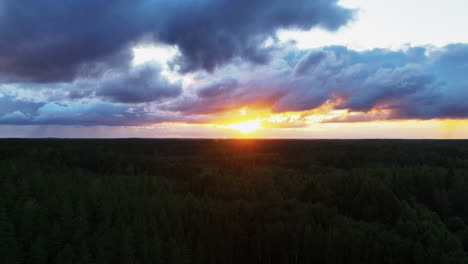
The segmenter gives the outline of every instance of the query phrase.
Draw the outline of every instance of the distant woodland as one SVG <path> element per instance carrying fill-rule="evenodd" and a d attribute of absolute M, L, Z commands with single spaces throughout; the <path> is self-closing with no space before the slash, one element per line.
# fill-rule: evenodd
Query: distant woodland
<path fill-rule="evenodd" d="M 110 263 L 135 264 L 158 263 L 170 264 L 313 263 L 468 263 L 468 141 L 356 140 L 150 140 L 138 139 L 112 140 L 0 139 L 0 264 L 93 264 Z"/>

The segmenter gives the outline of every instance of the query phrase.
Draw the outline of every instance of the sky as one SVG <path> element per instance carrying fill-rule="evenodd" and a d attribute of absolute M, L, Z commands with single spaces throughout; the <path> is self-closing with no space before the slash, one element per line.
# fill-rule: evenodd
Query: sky
<path fill-rule="evenodd" d="M 281 0 L 72 0 L 59 2 L 52 0 L 0 0 L 0 137 L 124 138 L 129 137 L 200 138 L 408 138 L 441 139 L 468 138 L 468 17 L 466 13 L 468 3 L 464 0 L 295 0 L 294 4 Z"/>

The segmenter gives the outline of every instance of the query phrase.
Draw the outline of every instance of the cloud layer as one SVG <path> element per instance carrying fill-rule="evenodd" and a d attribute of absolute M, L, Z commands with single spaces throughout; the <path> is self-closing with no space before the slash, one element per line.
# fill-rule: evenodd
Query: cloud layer
<path fill-rule="evenodd" d="M 468 118 L 468 44 L 454 44 L 439 48 L 430 46 L 407 47 L 400 50 L 378 49 L 358 51 L 342 46 L 331 46 L 310 50 L 300 50 L 290 43 L 282 43 L 275 38 L 278 29 L 296 29 L 307 30 L 314 27 L 336 30 L 354 18 L 354 11 L 339 6 L 336 0 L 299 0 L 292 4 L 282 0 L 111 0 L 107 1 L 71 0 L 61 3 L 52 0 L 34 1 L 0 0 L 0 124 L 17 125 L 32 125 L 137 126 L 166 122 L 209 122 L 223 117 L 227 112 L 245 107 L 271 110 L 275 113 L 316 109 L 326 104 L 337 110 L 345 109 L 353 114 L 340 118 L 332 118 L 324 122 L 363 122 L 385 119 L 421 119 Z M 179 52 L 169 60 L 136 65 L 133 60 L 133 48 L 137 45 L 154 45 L 174 47 Z"/>
<path fill-rule="evenodd" d="M 149 36 L 158 42 L 177 46 L 181 53 L 173 62 L 174 66 L 185 72 L 201 69 L 211 71 L 217 66 L 224 64 L 237 57 L 260 63 L 268 61 L 269 49 L 261 46 L 268 37 L 275 37 L 276 30 L 283 28 L 309 29 L 317 25 L 334 31 L 352 18 L 353 11 L 338 6 L 336 0 L 295 1 L 294 6 L 282 0 L 236 0 L 113 0 L 105 1 L 83 0 L 72 0 L 59 3 L 53 0 L 33 1 L 2 0 L 0 8 L 0 72 L 4 81 L 14 81 L 20 79 L 41 82 L 68 81 L 80 76 L 96 76 L 109 69 L 128 67 L 131 59 L 130 47 Z"/>
<path fill-rule="evenodd" d="M 226 111 L 245 107 L 270 108 L 274 112 L 307 111 L 331 103 L 335 109 L 346 109 L 351 112 L 361 112 L 361 117 L 354 115 L 348 119 L 330 120 L 330 122 L 353 122 L 386 119 L 468 118 L 468 84 L 465 75 L 468 70 L 468 44 L 454 44 L 442 48 L 426 47 L 412 47 L 397 51 L 378 49 L 359 52 L 340 46 L 334 46 L 305 51 L 289 47 L 279 52 L 270 63 L 261 66 L 244 63 L 228 65 L 212 74 L 200 73 L 192 84 L 184 87 L 179 83 L 173 83 L 161 74 L 161 68 L 154 64 L 144 64 L 123 72 L 109 73 L 98 79 L 85 79 L 49 87 L 35 88 L 36 92 L 40 90 L 55 91 L 43 100 L 20 98 L 18 91 L 31 89 L 28 84 L 16 87 L 17 94 L 6 93 L 1 97 L 0 124 L 32 124 L 137 125 L 161 122 L 203 122 L 217 117 Z M 376 110 L 382 111 L 386 114 L 365 114 Z"/>
<path fill-rule="evenodd" d="M 287 50 L 273 63 L 262 69 L 258 67 L 256 72 L 249 74 L 247 69 L 238 69 L 232 76 L 220 78 L 198 88 L 198 95 L 182 99 L 172 109 L 189 113 L 206 113 L 262 103 L 268 105 L 275 112 L 302 111 L 313 109 L 327 103 L 333 103 L 336 109 L 347 109 L 352 112 L 366 112 L 377 109 L 392 112 L 386 118 L 395 119 L 468 118 L 468 102 L 463 98 L 468 98 L 468 82 L 465 76 L 468 69 L 468 44 L 454 44 L 442 48 L 426 47 L 409 47 L 403 50 L 395 51 L 384 49 L 377 49 L 359 52 L 339 45 L 306 51 L 291 49 Z M 244 76 L 236 80 L 235 75 Z"/>

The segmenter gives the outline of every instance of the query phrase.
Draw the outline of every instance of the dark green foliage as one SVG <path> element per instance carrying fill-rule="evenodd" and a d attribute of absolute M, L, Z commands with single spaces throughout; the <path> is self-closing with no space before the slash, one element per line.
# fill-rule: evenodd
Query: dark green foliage
<path fill-rule="evenodd" d="M 423 141 L 365 140 L 361 141 L 239 140 L 45 140 L 0 140 L 0 263 L 13 264 L 71 263 L 75 264 L 126 263 L 133 264 L 160 263 L 164 264 L 217 263 L 468 263 L 468 141 Z"/>
<path fill-rule="evenodd" d="M 18 242 L 17 242 L 14 228 L 10 220 L 5 211 L 5 209 L 0 203 L 0 263 L 19 263 L 20 261 L 18 253 Z"/>
<path fill-rule="evenodd" d="M 40 236 L 36 238 L 30 248 L 29 260 L 28 263 L 35 264 L 46 264 L 47 254 L 45 247 L 44 242 Z"/>

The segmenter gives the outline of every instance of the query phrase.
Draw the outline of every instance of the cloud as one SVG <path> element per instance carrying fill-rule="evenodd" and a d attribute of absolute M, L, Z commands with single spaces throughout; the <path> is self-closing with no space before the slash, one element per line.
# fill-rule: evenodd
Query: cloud
<path fill-rule="evenodd" d="M 47 103 L 51 102 L 66 103 L 80 101 L 94 101 L 99 100 L 107 102 L 133 104 L 145 103 L 166 100 L 180 95 L 182 91 L 182 87 L 180 81 L 170 81 L 162 72 L 161 66 L 155 63 L 146 63 L 121 71 L 108 71 L 100 77 L 94 78 L 81 78 L 71 82 L 47 83 L 34 83 L 26 82 L 3 85 L 0 84 L 0 102 L 4 102 L 0 107 L 0 114 L 4 108 L 14 108 L 14 102 L 26 101 Z M 10 95 L 3 98 L 1 96 L 3 92 Z"/>
<path fill-rule="evenodd" d="M 142 34 L 145 26 L 138 15 L 142 7 L 141 3 L 129 4 L 129 1 L 113 0 L 109 1 L 75 0 L 58 3 L 52 0 L 45 0 L 40 2 L 29 0 L 23 1 L 3 0 L 3 15 L 0 19 L 0 33 L 2 37 L 0 44 L 0 72 L 4 75 L 22 79 L 41 82 L 64 81 L 73 79 L 77 75 L 96 75 L 110 68 L 116 68 L 127 67 L 131 59 L 131 53 L 128 46 Z"/>
<path fill-rule="evenodd" d="M 27 113 L 20 110 L 16 110 L 11 112 L 0 115 L 0 123 L 14 125 L 29 125 L 33 124 L 48 125 L 82 125 L 86 126 L 103 125 L 110 125 L 110 126 L 123 124 L 126 125 L 141 125 L 147 123 L 148 116 L 143 113 L 141 109 L 137 109 L 120 105 L 99 103 L 97 104 L 68 104 L 70 105 L 51 103 L 47 103 L 38 108 L 35 112 Z"/>
<path fill-rule="evenodd" d="M 300 76 L 304 75 L 306 72 L 310 71 L 316 67 L 322 60 L 326 58 L 327 54 L 321 50 L 312 50 L 307 54 L 301 58 L 301 59 L 296 65 L 294 69 L 294 75 L 299 77 Z"/>
<path fill-rule="evenodd" d="M 348 110 L 348 116 L 329 119 L 322 122 L 365 122 L 377 120 L 468 118 L 468 82 L 465 75 L 468 70 L 468 44 L 454 44 L 439 48 L 429 46 L 409 47 L 400 50 L 378 49 L 357 51 L 341 46 L 332 46 L 306 51 L 289 46 L 273 52 L 271 61 L 261 66 L 237 60 L 216 69 L 213 73 L 199 72 L 187 75 L 183 84 L 169 82 L 161 72 L 161 68 L 154 64 L 146 64 L 123 71 L 111 71 L 97 78 L 78 79 L 73 82 L 57 84 L 55 88 L 47 88 L 42 84 L 35 84 L 42 89 L 41 100 L 34 100 L 32 89 L 27 90 L 29 96 L 23 95 L 27 83 L 16 89 L 17 95 L 6 94 L 0 98 L 0 124 L 119 125 L 137 126 L 165 122 L 179 122 L 200 123 L 225 118 L 231 111 L 247 107 L 251 109 L 267 109 L 275 113 L 295 111 L 307 111 L 327 105 L 329 110 Z"/>
<path fill-rule="evenodd" d="M 177 115 L 178 114 L 159 111 L 144 106 L 134 106 L 122 104 L 110 103 L 70 103 L 66 104 L 54 103 L 35 103 L 21 100 L 11 97 L 5 98 L 0 98 L 2 102 L 0 109 L 0 124 L 19 125 L 73 125 L 94 126 L 98 125 L 117 126 L 121 125 L 132 126 L 145 125 L 162 122 L 177 121 L 188 122 L 191 120 Z"/>
<path fill-rule="evenodd" d="M 270 38 L 275 38 L 275 34 L 278 29 L 287 28 L 309 29 L 313 27 L 322 27 L 334 31 L 353 17 L 353 11 L 339 6 L 336 0 L 298 0 L 292 5 L 282 0 L 236 0 L 113 0 L 105 1 L 83 0 L 74 0 L 58 3 L 54 0 L 33 1 L 2 0 L 0 13 L 0 80 L 4 82 L 15 82 L 20 81 L 43 82 L 72 81 L 78 76 L 98 76 L 110 69 L 127 69 L 131 61 L 131 47 L 149 36 L 158 42 L 177 46 L 181 54 L 172 63 L 183 72 L 194 71 L 200 69 L 211 71 L 237 57 L 256 63 L 265 63 L 268 59 L 271 48 L 264 47 L 263 43 Z"/>
<path fill-rule="evenodd" d="M 209 84 L 198 87 L 198 96 L 188 96 L 173 104 L 171 109 L 189 114 L 194 113 L 214 113 L 244 106 L 261 105 L 271 109 L 275 112 L 304 111 L 317 108 L 326 103 L 332 103 L 335 109 L 346 109 L 351 112 L 360 112 L 365 113 L 374 109 L 388 111 L 387 119 L 468 118 L 468 82 L 466 78 L 468 67 L 468 44 L 456 44 L 441 48 L 429 47 L 410 47 L 400 50 L 376 49 L 358 52 L 342 46 L 331 46 L 306 52 L 292 48 L 285 51 L 268 65 L 259 66 L 255 69 L 231 66 L 227 71 L 230 77 L 215 78 Z M 349 121 L 371 121 L 376 117 L 354 117 Z M 222 71 L 214 75 L 223 75 Z"/>
<path fill-rule="evenodd" d="M 165 77 L 161 76 L 160 67 L 155 64 L 146 64 L 130 71 L 128 74 L 115 76 L 112 78 L 99 82 L 93 90 L 96 90 L 96 95 L 104 98 L 112 102 L 129 103 L 134 103 L 151 102 L 178 96 L 182 92 L 180 84 L 174 84 L 168 81 Z"/>
<path fill-rule="evenodd" d="M 266 62 L 269 57 L 269 48 L 262 47 L 263 43 L 270 37 L 274 38 L 277 30 L 281 28 L 293 28 L 305 30 L 317 26 L 331 30 L 335 30 L 349 21 L 353 16 L 353 11 L 338 6 L 336 0 L 321 1 L 299 0 L 291 4 L 282 0 L 257 0 L 253 1 L 241 0 L 233 1 L 225 0 L 217 1 L 174 1 L 180 5 L 175 15 L 170 16 L 169 21 L 159 36 L 163 42 L 178 46 L 183 55 L 175 61 L 180 67 L 182 72 L 192 71 L 198 69 L 204 69 L 211 71 L 217 66 L 225 63 L 236 57 L 241 57 L 253 62 L 260 63 Z"/>
<path fill-rule="evenodd" d="M 3 95 L 0 93 L 0 107 L 0 116 L 4 116 L 3 121 L 7 119 L 13 119 L 19 113 L 23 113 L 24 115 L 28 115 L 33 113 L 37 111 L 40 107 L 44 105 L 44 103 L 32 102 L 22 100 L 18 100 L 15 96 L 9 95 Z M 16 115 L 15 112 L 19 112 Z"/>
<path fill-rule="evenodd" d="M 29 117 L 24 113 L 20 111 L 15 111 L 13 112 L 1 115 L 0 118 L 0 122 L 3 124 L 12 124 L 26 122 L 29 120 Z"/>
<path fill-rule="evenodd" d="M 379 121 L 391 119 L 391 113 L 388 111 L 373 111 L 369 112 L 357 112 L 347 113 L 343 115 L 338 117 L 334 117 L 323 120 L 322 123 L 355 123 L 366 122 Z"/>
<path fill-rule="evenodd" d="M 80 126 L 139 126 L 152 125 L 157 123 L 170 122 L 197 123 L 206 121 L 206 117 L 202 116 L 185 116 L 177 113 L 160 110 L 149 105 L 134 105 L 111 103 L 102 102 L 88 103 L 69 103 L 65 104 L 57 103 L 33 103 L 25 101 L 20 101 L 10 98 L 11 104 L 15 104 L 17 110 L 11 109 L 0 109 L 0 125 L 51 125 Z"/>
<path fill-rule="evenodd" d="M 185 115 L 196 115 L 203 114 L 207 115 L 214 114 L 219 114 L 222 112 L 246 106 L 253 107 L 267 106 L 274 101 L 280 96 L 280 88 L 270 85 L 270 82 L 263 79 L 250 82 L 239 82 L 235 81 L 228 79 L 224 79 L 196 88 L 196 95 L 190 94 L 185 94 L 169 103 L 162 106 L 162 109 L 183 113 Z"/>
<path fill-rule="evenodd" d="M 216 97 L 221 95 L 224 96 L 234 91 L 239 85 L 238 81 L 232 78 L 227 77 L 227 78 L 214 82 L 210 83 L 207 85 L 198 89 L 197 93 L 199 97 L 205 98 Z"/>

